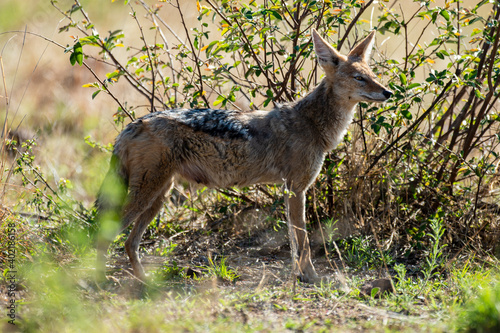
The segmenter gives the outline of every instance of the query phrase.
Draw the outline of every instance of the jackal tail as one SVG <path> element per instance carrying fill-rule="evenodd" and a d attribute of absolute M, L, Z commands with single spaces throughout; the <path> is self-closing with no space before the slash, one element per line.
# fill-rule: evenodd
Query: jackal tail
<path fill-rule="evenodd" d="M 115 211 L 122 208 L 128 189 L 128 177 L 118 156 L 114 154 L 111 157 L 109 169 L 99 190 L 95 204 L 98 214 L 101 214 L 111 210 Z"/>
<path fill-rule="evenodd" d="M 117 155 L 113 154 L 110 163 L 110 167 L 106 175 L 98 193 L 97 198 L 94 204 L 97 212 L 95 223 L 94 225 L 96 238 L 97 256 L 96 277 L 99 282 L 105 280 L 106 265 L 106 261 L 105 257 L 110 244 L 114 239 L 121 228 L 121 224 L 120 220 L 128 191 L 128 177 L 126 171 Z"/>

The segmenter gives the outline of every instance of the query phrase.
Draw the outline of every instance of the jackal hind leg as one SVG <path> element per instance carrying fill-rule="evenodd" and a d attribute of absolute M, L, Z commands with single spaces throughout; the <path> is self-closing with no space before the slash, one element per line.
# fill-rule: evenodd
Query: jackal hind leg
<path fill-rule="evenodd" d="M 96 277 L 97 281 L 104 281 L 106 278 L 106 255 L 108 251 L 110 245 L 113 241 L 114 236 L 115 237 L 131 224 L 141 213 L 141 211 L 133 211 L 128 214 L 122 220 L 122 224 L 120 230 L 114 234 L 112 238 L 110 234 L 105 236 L 101 235 L 98 236 L 97 247 L 97 258 Z"/>
<path fill-rule="evenodd" d="M 292 193 L 285 194 L 285 201 L 287 208 L 288 225 L 291 245 L 293 265 L 294 271 L 298 271 L 299 276 L 302 281 L 310 283 L 314 283 L 318 281 L 319 277 L 312 263 L 309 240 L 306 229 L 305 216 L 305 191 L 298 191 L 294 193 L 292 188 Z"/>
<path fill-rule="evenodd" d="M 157 214 L 161 208 L 165 198 L 165 193 L 170 190 L 173 184 L 173 177 L 161 185 L 163 186 L 155 193 L 155 197 L 150 197 L 150 205 L 146 206 L 147 208 L 142 210 L 140 216 L 138 216 L 130 234 L 125 242 L 125 249 L 129 257 L 132 268 L 135 276 L 144 282 L 146 278 L 143 266 L 140 261 L 138 252 L 142 236 L 153 219 Z M 138 200 L 134 205 L 138 210 L 142 200 Z"/>
<path fill-rule="evenodd" d="M 137 219 L 141 215 L 143 211 L 134 207 L 129 204 L 122 208 L 120 213 L 122 215 L 120 227 L 112 234 L 110 234 L 110 231 L 104 233 L 101 229 L 98 234 L 97 245 L 97 254 L 96 277 L 97 281 L 104 281 L 106 277 L 106 255 L 108 251 L 110 245 L 113 241 L 113 239 Z M 127 200 L 130 200 L 130 194 L 129 197 Z"/>
<path fill-rule="evenodd" d="M 132 189 L 129 192 L 125 201 L 126 203 L 121 210 L 121 226 L 112 234 L 108 234 L 104 235 L 102 231 L 100 231 L 97 244 L 97 280 L 104 280 L 106 271 L 106 255 L 109 247 L 115 237 L 146 213 L 149 209 L 148 207 L 154 205 L 152 196 L 140 195 L 140 191 Z"/>

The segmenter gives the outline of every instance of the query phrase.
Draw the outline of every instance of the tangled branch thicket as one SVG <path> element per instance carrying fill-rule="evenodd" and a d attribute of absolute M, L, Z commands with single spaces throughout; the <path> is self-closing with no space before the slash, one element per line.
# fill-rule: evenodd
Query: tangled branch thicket
<path fill-rule="evenodd" d="M 443 219 L 446 227 L 445 238 L 454 250 L 470 246 L 491 253 L 497 245 L 499 220 L 498 193 L 500 126 L 498 110 L 500 5 L 489 1 L 449 1 L 439 6 L 433 1 L 416 1 L 403 10 L 399 1 L 329 1 L 267 0 L 255 1 L 205 0 L 187 5 L 177 0 L 162 1 L 153 5 L 139 0 L 126 3 L 136 24 L 140 44 L 134 43 L 122 47 L 131 40 L 121 30 L 102 35 L 78 0 L 69 10 L 59 9 L 68 21 L 60 32 L 78 31 L 80 35 L 67 49 L 74 65 L 93 58 L 109 66 L 108 75 L 87 86 L 95 88 L 94 97 L 101 92 L 113 95 L 113 86 L 124 81 L 146 101 L 146 107 L 131 107 L 129 103 L 115 99 L 119 105 L 114 117 L 119 125 L 144 112 L 171 108 L 216 107 L 243 110 L 269 108 L 274 104 L 291 101 L 303 96 L 318 83 L 322 75 L 313 58 L 310 30 L 316 28 L 339 49 L 350 47 L 372 29 L 376 29 L 379 47 L 374 56 L 373 69 L 394 90 L 394 96 L 384 105 L 360 103 L 355 121 L 343 143 L 328 156 L 320 176 L 309 193 L 308 216 L 310 221 L 338 220 L 337 228 L 348 225 L 365 233 L 374 232 L 406 253 L 425 247 L 430 220 Z M 397 57 L 384 50 L 386 42 L 400 51 Z M 181 23 L 177 29 L 164 17 L 167 13 Z M 266 192 L 261 201 L 276 197 L 273 193 Z"/>

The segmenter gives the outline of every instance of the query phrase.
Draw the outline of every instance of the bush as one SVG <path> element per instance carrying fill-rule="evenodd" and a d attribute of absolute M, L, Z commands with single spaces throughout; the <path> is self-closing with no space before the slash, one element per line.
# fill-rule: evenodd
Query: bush
<path fill-rule="evenodd" d="M 152 7 L 141 0 L 134 4 L 127 1 L 141 44 L 120 30 L 101 35 L 79 2 L 68 11 L 61 10 L 69 22 L 61 31 L 66 32 L 77 29 L 84 37 L 74 39 L 74 44 L 67 47 L 72 64 L 84 64 L 86 59 L 105 61 L 111 68 L 107 76 L 85 86 L 94 88 L 93 97 L 102 92 L 111 95 L 119 105 L 113 119 L 119 124 L 145 112 L 144 107 L 132 107 L 114 97 L 113 87 L 123 80 L 146 100 L 148 112 L 171 108 L 218 107 L 245 110 L 264 108 L 302 97 L 318 83 L 322 76 L 313 59 L 310 29 L 317 28 L 340 49 L 345 45 L 352 45 L 372 28 L 378 30 L 378 40 L 389 39 L 402 44 L 403 56 L 395 59 L 381 47 L 374 58 L 374 72 L 386 80 L 395 94 L 389 102 L 382 105 L 360 103 L 357 119 L 344 143 L 328 156 L 321 175 L 309 193 L 310 205 L 308 212 L 310 219 L 323 220 L 333 217 L 365 229 L 370 223 L 377 231 L 395 233 L 402 244 L 410 243 L 414 248 L 421 248 L 429 218 L 440 209 L 447 217 L 446 237 L 454 246 L 463 246 L 465 238 L 481 244 L 485 250 L 492 251 L 498 209 L 491 186 L 498 180 L 499 119 L 495 107 L 498 96 L 498 25 L 499 7 L 486 0 L 466 5 L 452 0 L 442 8 L 429 1 L 414 1 L 420 5 L 410 14 L 385 2 L 363 1 L 250 1 L 206 0 L 184 7 L 176 0 Z M 174 11 L 181 24 L 176 31 L 161 17 L 168 11 Z M 189 20 L 185 16 L 197 10 L 197 21 Z M 370 20 L 365 19 L 367 12 L 373 10 Z"/>

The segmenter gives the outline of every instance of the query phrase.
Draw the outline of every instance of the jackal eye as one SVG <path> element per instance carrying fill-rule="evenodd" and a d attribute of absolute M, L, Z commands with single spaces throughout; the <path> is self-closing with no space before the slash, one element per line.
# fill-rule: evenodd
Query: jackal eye
<path fill-rule="evenodd" d="M 354 76 L 354 79 L 361 82 L 365 80 L 364 79 L 362 76 L 358 75 Z"/>

